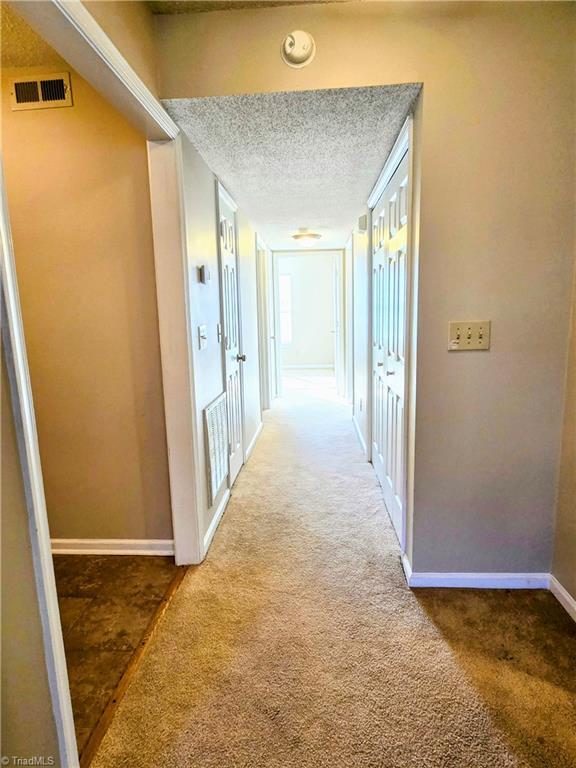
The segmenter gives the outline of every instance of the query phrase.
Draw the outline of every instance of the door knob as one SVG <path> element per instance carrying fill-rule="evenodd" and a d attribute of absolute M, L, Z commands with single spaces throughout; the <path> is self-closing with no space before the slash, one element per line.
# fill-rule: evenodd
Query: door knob
<path fill-rule="evenodd" d="M 239 353 L 237 356 L 236 354 L 236 360 L 239 362 L 245 362 L 246 360 L 246 355 L 244 354 L 240 355 Z"/>
<path fill-rule="evenodd" d="M 377 362 L 377 367 L 381 367 L 385 364 L 382 362 Z"/>
<path fill-rule="evenodd" d="M 390 376 L 395 374 L 395 372 L 393 371 L 387 371 L 386 374 L 386 376 Z"/>

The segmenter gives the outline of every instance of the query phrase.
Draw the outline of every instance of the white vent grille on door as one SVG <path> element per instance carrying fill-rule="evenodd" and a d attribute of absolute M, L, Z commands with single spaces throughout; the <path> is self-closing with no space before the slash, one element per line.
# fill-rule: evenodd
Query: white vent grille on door
<path fill-rule="evenodd" d="M 13 80 L 11 90 L 11 102 L 13 111 L 50 108 L 72 106 L 72 97 L 69 73 L 55 73 L 50 75 L 19 78 Z"/>
<path fill-rule="evenodd" d="M 226 392 L 222 392 L 204 411 L 205 430 L 206 440 L 206 457 L 209 485 L 209 504 L 212 506 L 225 479 L 228 474 L 228 462 L 229 452 L 228 437 Z"/>

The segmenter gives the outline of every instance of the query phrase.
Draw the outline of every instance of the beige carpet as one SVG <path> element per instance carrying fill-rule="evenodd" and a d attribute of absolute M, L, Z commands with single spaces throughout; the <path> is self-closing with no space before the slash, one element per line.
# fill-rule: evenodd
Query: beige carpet
<path fill-rule="evenodd" d="M 509 624 L 493 622 L 481 593 L 467 591 L 451 611 L 446 591 L 434 590 L 424 603 L 406 587 L 399 561 L 399 552 L 373 471 L 360 452 L 346 406 L 304 382 L 302 389 L 295 388 L 266 416 L 266 426 L 252 458 L 240 476 L 206 562 L 190 571 L 175 597 L 93 763 L 94 768 L 351 768 L 505 768 L 509 766 L 576 766 L 574 653 L 576 636 L 573 624 L 547 593 L 488 593 L 493 605 L 506 607 L 523 653 L 531 657 L 531 668 L 514 655 L 514 631 L 508 653 L 502 655 L 497 634 Z M 469 661 L 459 622 L 466 622 L 473 639 Z M 467 595 L 481 603 L 470 608 Z"/>

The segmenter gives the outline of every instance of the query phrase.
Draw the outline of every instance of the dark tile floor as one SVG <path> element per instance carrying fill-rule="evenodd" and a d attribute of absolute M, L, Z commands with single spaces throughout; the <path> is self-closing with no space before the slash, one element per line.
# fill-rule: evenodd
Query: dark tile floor
<path fill-rule="evenodd" d="M 79 752 L 83 749 L 129 663 L 130 658 L 137 647 L 178 569 L 171 557 L 153 556 L 99 555 L 54 555 L 54 565 L 71 694 Z"/>

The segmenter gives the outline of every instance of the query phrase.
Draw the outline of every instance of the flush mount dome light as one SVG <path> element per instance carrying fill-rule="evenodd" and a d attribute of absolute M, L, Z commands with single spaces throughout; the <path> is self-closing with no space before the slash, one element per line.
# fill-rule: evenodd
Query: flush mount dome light
<path fill-rule="evenodd" d="M 295 30 L 286 36 L 282 44 L 281 53 L 283 60 L 290 66 L 296 68 L 300 68 L 305 66 L 311 62 L 315 55 L 316 49 L 315 43 L 313 37 L 307 32 L 300 30 Z"/>
<path fill-rule="evenodd" d="M 321 239 L 321 234 L 309 231 L 305 228 L 301 228 L 298 232 L 292 235 L 292 238 L 301 243 L 312 242 Z"/>

